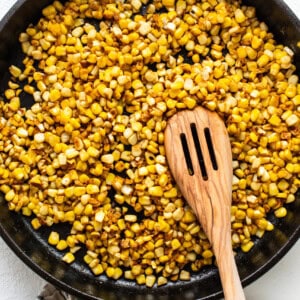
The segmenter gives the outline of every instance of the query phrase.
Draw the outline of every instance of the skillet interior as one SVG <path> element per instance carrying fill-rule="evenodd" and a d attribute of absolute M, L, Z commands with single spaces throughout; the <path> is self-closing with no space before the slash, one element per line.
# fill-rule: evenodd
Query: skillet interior
<path fill-rule="evenodd" d="M 47 244 L 47 237 L 51 229 L 45 227 L 36 232 L 31 228 L 30 219 L 9 211 L 1 194 L 0 197 L 0 233 L 9 246 L 25 263 L 46 280 L 71 293 L 86 299 L 97 299 L 102 298 L 106 300 L 121 299 L 119 300 L 158 299 L 164 300 L 171 299 L 177 300 L 200 299 L 215 299 L 221 296 L 221 287 L 216 268 L 208 267 L 199 274 L 192 276 L 191 282 L 183 282 L 169 283 L 163 287 L 149 289 L 124 280 L 113 281 L 104 276 L 94 277 L 81 258 L 70 266 L 60 261 L 63 254 Z M 300 193 L 298 192 L 297 199 L 294 203 L 288 206 L 289 211 L 287 216 L 280 220 L 270 217 L 271 221 L 275 224 L 275 230 L 265 234 L 263 239 L 255 241 L 255 246 L 248 254 L 238 253 L 236 259 L 243 285 L 249 284 L 273 266 L 290 248 L 296 242 L 300 235 Z M 18 44 L 18 35 L 30 23 L 34 22 L 39 15 L 40 9 L 51 2 L 51 0 L 20 0 L 0 23 L 0 95 L 4 90 L 8 78 L 7 65 L 21 60 L 21 54 Z M 256 6 L 260 19 L 265 20 L 275 34 L 278 41 L 290 46 L 295 52 L 295 59 L 300 69 L 300 52 L 296 45 L 300 38 L 300 23 L 282 1 L 276 0 L 249 0 L 244 3 Z M 58 230 L 63 233 L 69 229 L 65 226 L 59 225 Z"/>

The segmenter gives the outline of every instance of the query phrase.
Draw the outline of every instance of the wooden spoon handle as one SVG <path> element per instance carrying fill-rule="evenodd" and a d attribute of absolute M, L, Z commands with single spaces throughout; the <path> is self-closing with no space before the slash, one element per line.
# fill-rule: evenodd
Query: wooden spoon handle
<path fill-rule="evenodd" d="M 224 247 L 221 251 L 215 253 L 216 258 L 218 266 L 223 289 L 224 293 L 225 300 L 246 300 L 245 296 L 240 280 L 237 268 L 235 262 L 234 256 L 231 244 L 231 239 L 227 245 L 229 246 Z"/>

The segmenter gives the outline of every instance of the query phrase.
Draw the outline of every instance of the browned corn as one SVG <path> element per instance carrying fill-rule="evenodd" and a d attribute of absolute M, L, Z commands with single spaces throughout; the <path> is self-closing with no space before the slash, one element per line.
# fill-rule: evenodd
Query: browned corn
<path fill-rule="evenodd" d="M 232 244 L 246 252 L 253 247 L 252 236 L 262 237 L 265 231 L 272 230 L 274 226 L 266 218 L 268 213 L 273 212 L 277 218 L 286 216 L 287 211 L 283 204 L 293 202 L 299 185 L 300 115 L 300 87 L 292 60 L 293 53 L 289 48 L 276 44 L 266 25 L 256 20 L 254 8 L 241 6 L 239 2 L 162 0 L 149 5 L 147 17 L 138 13 L 144 1 L 132 0 L 125 3 L 113 1 L 71 0 L 63 4 L 57 1 L 43 10 L 44 16 L 36 26 L 31 26 L 19 36 L 25 56 L 22 66 L 11 66 L 9 70 L 12 77 L 5 92 L 5 101 L 0 101 L 0 187 L 11 210 L 20 211 L 27 216 L 33 215 L 32 224 L 34 229 L 62 222 L 69 222 L 73 227 L 64 241 L 53 231 L 48 242 L 61 251 L 66 250 L 63 260 L 71 264 L 82 244 L 88 249 L 84 259 L 96 276 L 103 273 L 114 279 L 124 277 L 149 287 L 165 285 L 168 280 L 190 280 L 190 273 L 183 268 L 190 263 L 193 272 L 213 262 L 213 252 L 193 213 L 182 198 L 169 172 L 164 149 L 164 131 L 168 118 L 181 109 L 191 109 L 201 105 L 220 114 L 226 122 L 232 145 L 234 171 L 232 217 Z M 29 109 L 22 108 L 20 97 L 22 90 L 34 98 L 35 104 Z M 188 52 L 187 57 L 194 63 L 189 65 L 179 53 L 184 48 Z M 91 18 L 99 20 L 100 29 L 84 21 Z M 109 198 L 109 192 L 112 188 L 115 192 L 114 199 Z M 158 14 L 163 5 L 168 12 Z M 25 83 L 21 89 L 20 80 Z"/>

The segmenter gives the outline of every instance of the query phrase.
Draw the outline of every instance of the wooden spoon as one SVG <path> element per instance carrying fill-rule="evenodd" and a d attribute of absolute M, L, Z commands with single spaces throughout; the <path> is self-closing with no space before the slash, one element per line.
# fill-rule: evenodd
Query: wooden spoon
<path fill-rule="evenodd" d="M 225 297 L 226 300 L 241 300 L 245 299 L 234 258 L 231 240 L 231 228 L 230 213 L 232 194 L 232 156 L 229 138 L 224 123 L 218 115 L 201 107 L 199 107 L 192 111 L 182 111 L 173 116 L 168 122 L 165 132 L 165 141 L 166 155 L 171 172 L 183 195 L 197 216 L 212 246 L 216 259 Z"/>

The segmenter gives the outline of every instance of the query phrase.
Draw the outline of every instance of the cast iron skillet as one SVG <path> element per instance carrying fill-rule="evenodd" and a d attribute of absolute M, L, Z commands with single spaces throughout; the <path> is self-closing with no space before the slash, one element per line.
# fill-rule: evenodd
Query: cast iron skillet
<path fill-rule="evenodd" d="M 47 237 L 51 229 L 45 227 L 36 232 L 31 228 L 30 219 L 8 210 L 2 195 L 0 195 L 0 234 L 13 251 L 32 269 L 46 280 L 60 288 L 83 299 L 130 300 L 169 300 L 217 299 L 223 295 L 216 267 L 207 267 L 197 274 L 193 275 L 190 282 L 182 282 L 170 283 L 163 287 L 149 289 L 124 280 L 115 281 L 108 279 L 103 275 L 95 277 L 82 260 L 83 252 L 79 253 L 80 259 L 70 266 L 61 261 L 62 253 L 47 244 Z M 275 224 L 275 231 L 266 234 L 262 239 L 255 240 L 255 246 L 249 253 L 245 254 L 238 252 L 236 259 L 241 279 L 244 286 L 250 283 L 269 270 L 292 246 L 298 239 L 300 235 L 300 194 L 298 190 L 297 199 L 293 204 L 288 205 L 289 212 L 285 218 L 279 220 L 270 215 L 269 219 Z M 19 33 L 39 18 L 41 9 L 53 0 L 20 0 L 10 11 L 0 23 L 0 94 L 4 92 L 8 77 L 7 67 L 11 63 L 15 63 L 21 60 L 21 52 L 17 41 Z M 256 6 L 259 18 L 267 23 L 275 34 L 277 41 L 290 46 L 295 53 L 296 64 L 300 69 L 300 51 L 296 46 L 297 41 L 300 41 L 300 23 L 290 9 L 281 0 L 250 0 L 243 3 Z M 65 225 L 56 225 L 53 230 L 59 230 L 62 235 L 67 233 L 68 229 Z"/>

